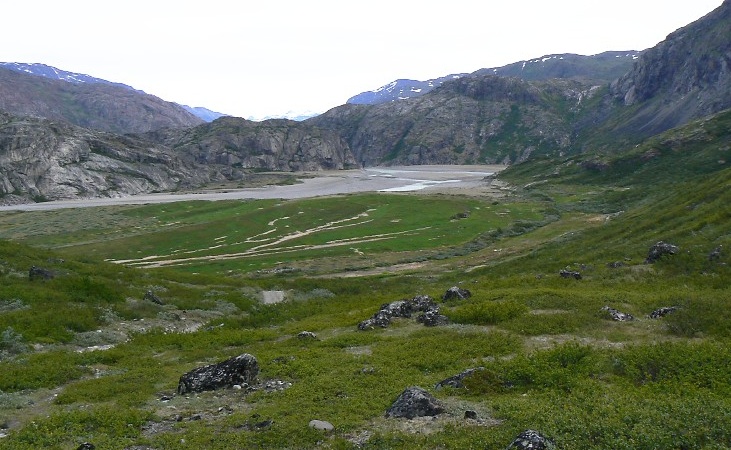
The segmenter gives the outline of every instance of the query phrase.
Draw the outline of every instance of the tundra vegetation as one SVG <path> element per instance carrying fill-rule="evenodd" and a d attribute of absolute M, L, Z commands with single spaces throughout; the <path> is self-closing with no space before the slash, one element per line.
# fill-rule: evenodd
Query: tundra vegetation
<path fill-rule="evenodd" d="M 522 430 L 537 430 L 563 449 L 718 449 L 731 447 L 731 311 L 731 257 L 731 168 L 731 115 L 725 113 L 658 136 L 627 153 L 536 161 L 514 166 L 499 175 L 512 189 L 503 197 L 445 194 L 362 194 L 289 201 L 194 202 L 38 212 L 3 212 L 0 222 L 0 449 L 73 449 L 88 441 L 98 448 L 211 449 L 250 448 L 505 448 Z M 181 374 L 246 353 L 257 357 L 259 385 L 177 394 Z M 419 295 L 431 296 L 450 323 L 428 328 L 413 318 L 393 318 L 388 327 L 359 331 L 358 324 L 388 303 Z M 435 418 L 391 418 L 384 415 L 397 397 L 409 386 L 421 386 L 445 406 Z M 646 263 L 649 249 L 660 240 L 678 249 Z M 473 367 L 460 387 L 435 388 L 437 383 Z M 442 295 L 454 285 L 470 291 L 470 297 L 442 301 Z M 633 320 L 613 321 L 604 306 L 632 316 Z M 309 427 L 311 420 L 329 421 L 332 431 Z M 281 292 L 276 304 L 261 301 L 269 292 Z M 673 306 L 665 316 L 650 318 L 653 311 Z M 562 269 L 581 276 L 561 277 Z"/>

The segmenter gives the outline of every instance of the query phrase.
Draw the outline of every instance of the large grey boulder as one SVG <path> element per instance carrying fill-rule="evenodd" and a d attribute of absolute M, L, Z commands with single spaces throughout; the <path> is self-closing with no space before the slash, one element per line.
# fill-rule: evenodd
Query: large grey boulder
<path fill-rule="evenodd" d="M 258 362 L 254 356 L 249 354 L 242 354 L 222 362 L 197 368 L 181 376 L 179 382 L 178 393 L 183 394 L 191 392 L 199 392 L 227 387 L 232 387 L 236 385 L 249 384 L 254 382 L 259 372 Z"/>
<path fill-rule="evenodd" d="M 444 406 L 434 397 L 422 388 L 416 386 L 410 387 L 403 391 L 392 405 L 387 411 L 385 415 L 388 418 L 403 418 L 412 419 L 416 417 L 431 416 L 439 415 L 445 411 Z"/>

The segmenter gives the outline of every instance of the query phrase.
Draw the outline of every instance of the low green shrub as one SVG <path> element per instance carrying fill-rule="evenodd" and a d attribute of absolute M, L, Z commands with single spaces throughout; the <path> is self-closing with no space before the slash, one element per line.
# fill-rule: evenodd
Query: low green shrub
<path fill-rule="evenodd" d="M 494 325 L 512 319 L 519 317 L 526 313 L 528 309 L 525 305 L 519 302 L 511 300 L 499 300 L 497 301 L 478 301 L 464 304 L 449 309 L 445 309 L 444 313 L 452 322 L 465 324 L 486 325 Z"/>

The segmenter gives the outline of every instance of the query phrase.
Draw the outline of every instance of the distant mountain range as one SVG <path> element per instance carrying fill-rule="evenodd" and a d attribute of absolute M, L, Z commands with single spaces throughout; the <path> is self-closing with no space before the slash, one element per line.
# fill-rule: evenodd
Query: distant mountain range
<path fill-rule="evenodd" d="M 611 51 L 589 56 L 573 54 L 554 54 L 517 62 L 499 67 L 481 69 L 472 73 L 458 73 L 424 81 L 405 79 L 399 79 L 372 91 L 366 91 L 347 99 L 347 104 L 378 104 L 421 96 L 429 92 L 447 82 L 468 76 L 487 75 L 495 75 L 509 77 L 516 77 L 526 80 L 538 81 L 552 79 L 568 79 L 589 80 L 595 82 L 609 82 L 624 74 L 631 69 L 633 63 L 642 52 L 632 51 Z"/>
<path fill-rule="evenodd" d="M 44 77 L 49 79 L 65 81 L 74 84 L 99 84 L 120 87 L 142 93 L 144 92 L 122 83 L 113 82 L 88 75 L 67 71 L 43 64 L 35 63 L 0 62 L 0 67 L 14 70 L 26 74 Z M 192 107 L 185 105 L 179 105 L 189 112 L 206 122 L 210 122 L 227 114 L 216 112 L 203 107 Z"/>

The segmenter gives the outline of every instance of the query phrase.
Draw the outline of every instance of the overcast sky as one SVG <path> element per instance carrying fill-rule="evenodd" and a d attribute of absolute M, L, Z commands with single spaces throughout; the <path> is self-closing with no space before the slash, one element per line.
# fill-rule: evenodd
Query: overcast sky
<path fill-rule="evenodd" d="M 291 111 L 320 113 L 345 103 L 349 97 L 401 78 L 422 80 L 497 66 L 554 53 L 594 54 L 610 50 L 641 50 L 654 46 L 671 32 L 699 18 L 721 5 L 723 0 L 620 0 L 597 2 L 590 0 L 508 0 L 498 1 L 454 0 L 439 2 L 404 0 L 349 1 L 345 0 L 260 0 L 256 1 L 204 0 L 129 0 L 111 3 L 100 0 L 17 0 L 3 4 L 0 61 L 38 63 L 127 84 L 167 100 L 247 118 L 283 115 Z"/>

